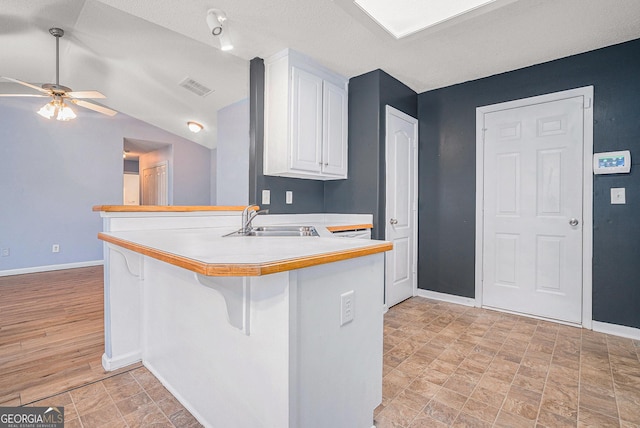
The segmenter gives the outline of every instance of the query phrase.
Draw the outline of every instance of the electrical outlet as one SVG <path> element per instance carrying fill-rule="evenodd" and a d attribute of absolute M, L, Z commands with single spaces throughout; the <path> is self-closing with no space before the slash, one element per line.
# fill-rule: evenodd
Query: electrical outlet
<path fill-rule="evenodd" d="M 354 300 L 355 294 L 353 290 L 342 294 L 341 297 L 341 326 L 354 320 L 354 311 L 355 309 L 354 304 Z"/>
<path fill-rule="evenodd" d="M 3 248 L 1 251 L 1 255 L 2 257 L 6 257 L 10 256 L 10 248 Z"/>
<path fill-rule="evenodd" d="M 293 192 L 291 191 L 286 191 L 286 204 L 292 204 L 293 202 Z"/>
<path fill-rule="evenodd" d="M 59 253 L 60 249 L 60 248 L 59 244 L 53 244 L 52 247 L 52 253 Z"/>

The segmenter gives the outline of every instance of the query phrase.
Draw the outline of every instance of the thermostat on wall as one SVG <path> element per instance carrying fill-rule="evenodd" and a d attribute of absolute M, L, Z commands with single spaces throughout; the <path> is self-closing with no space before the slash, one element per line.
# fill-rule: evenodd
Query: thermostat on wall
<path fill-rule="evenodd" d="M 631 160 L 630 151 L 627 150 L 623 151 L 609 152 L 599 153 L 595 153 L 593 161 L 594 174 L 605 174 L 628 173 L 630 172 L 631 164 Z"/>

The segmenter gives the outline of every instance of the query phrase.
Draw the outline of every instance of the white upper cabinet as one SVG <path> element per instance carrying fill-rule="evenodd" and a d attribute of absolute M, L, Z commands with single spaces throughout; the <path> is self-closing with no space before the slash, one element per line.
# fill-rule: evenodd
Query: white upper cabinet
<path fill-rule="evenodd" d="M 348 80 L 315 63 L 310 59 L 292 50 L 284 50 L 265 61 L 266 82 L 265 89 L 265 121 L 264 174 L 287 177 L 324 180 L 347 179 L 347 94 Z"/>

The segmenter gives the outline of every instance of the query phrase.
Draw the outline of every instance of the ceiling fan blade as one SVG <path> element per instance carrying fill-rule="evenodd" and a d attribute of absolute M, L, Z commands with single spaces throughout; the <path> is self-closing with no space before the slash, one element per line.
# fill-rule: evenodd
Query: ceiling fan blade
<path fill-rule="evenodd" d="M 45 98 L 49 97 L 49 95 L 29 94 L 0 94 L 0 97 L 40 97 Z"/>
<path fill-rule="evenodd" d="M 103 94 L 97 91 L 72 91 L 65 94 L 69 96 L 69 97 L 79 99 L 87 98 L 90 99 L 100 99 L 105 98 L 107 97 Z"/>
<path fill-rule="evenodd" d="M 16 79 L 15 79 L 8 77 L 0 76 L 1 78 L 21 85 L 34 89 L 38 91 L 46 94 L 50 94 L 50 92 L 38 86 Z"/>
<path fill-rule="evenodd" d="M 117 114 L 117 111 L 110 109 L 106 107 L 85 101 L 74 99 L 69 100 L 77 105 L 109 116 L 113 116 Z"/>

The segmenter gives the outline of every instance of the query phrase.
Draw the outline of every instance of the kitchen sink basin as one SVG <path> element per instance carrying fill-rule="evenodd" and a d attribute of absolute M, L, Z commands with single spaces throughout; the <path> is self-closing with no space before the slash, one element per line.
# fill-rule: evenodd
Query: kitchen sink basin
<path fill-rule="evenodd" d="M 261 226 L 253 228 L 243 236 L 267 236 L 265 237 L 274 236 L 319 236 L 315 227 L 311 226 Z"/>
<path fill-rule="evenodd" d="M 244 236 L 267 237 L 275 237 L 279 236 L 292 237 L 301 237 L 320 236 L 314 226 L 301 226 L 276 225 L 272 226 L 260 226 L 251 228 L 248 232 L 241 232 L 239 231 L 227 236 Z"/>

